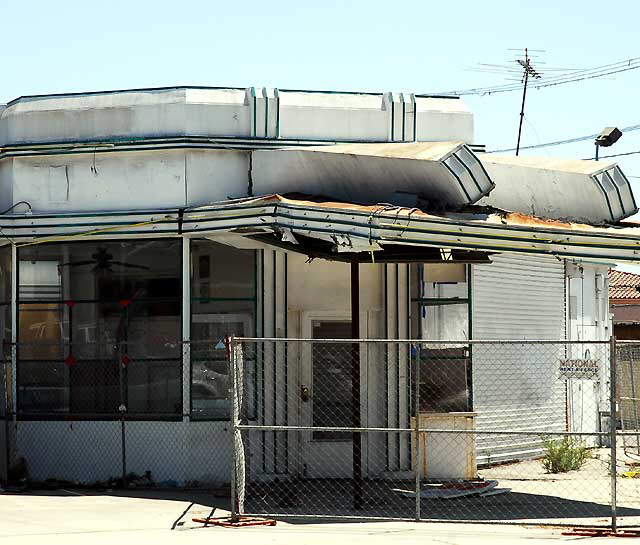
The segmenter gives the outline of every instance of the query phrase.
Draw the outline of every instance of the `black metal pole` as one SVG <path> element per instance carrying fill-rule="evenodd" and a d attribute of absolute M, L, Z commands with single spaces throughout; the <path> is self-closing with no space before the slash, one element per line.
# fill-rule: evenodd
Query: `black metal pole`
<path fill-rule="evenodd" d="M 360 348 L 359 343 L 353 342 L 351 352 L 352 365 L 351 370 L 352 392 L 352 428 L 361 428 L 361 415 L 360 404 L 361 400 L 360 389 Z M 362 436 L 360 432 L 352 432 L 352 461 L 353 483 L 353 503 L 354 509 L 361 509 L 363 503 L 362 490 L 362 449 L 361 440 Z M 360 310 L 359 285 L 359 262 L 354 258 L 351 262 L 351 333 L 352 339 L 358 339 L 360 335 L 360 325 L 359 314 Z"/>

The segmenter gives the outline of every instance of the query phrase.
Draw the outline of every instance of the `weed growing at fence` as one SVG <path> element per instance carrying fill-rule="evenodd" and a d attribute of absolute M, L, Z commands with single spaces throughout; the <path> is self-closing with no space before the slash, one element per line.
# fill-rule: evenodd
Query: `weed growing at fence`
<path fill-rule="evenodd" d="M 581 440 L 568 437 L 561 439 L 548 439 L 543 441 L 543 445 L 545 449 L 545 453 L 541 461 L 542 465 L 548 473 L 560 473 L 578 469 L 591 457 L 591 453 Z"/>

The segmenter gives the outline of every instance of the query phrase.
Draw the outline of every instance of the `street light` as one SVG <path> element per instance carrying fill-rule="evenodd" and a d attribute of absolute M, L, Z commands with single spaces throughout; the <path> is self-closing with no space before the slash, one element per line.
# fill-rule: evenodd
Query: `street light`
<path fill-rule="evenodd" d="M 612 145 L 617 142 L 622 135 L 622 132 L 618 128 L 614 127 L 607 127 L 595 138 L 595 144 L 596 148 L 595 159 L 597 162 L 599 159 L 599 147 L 608 147 Z"/>

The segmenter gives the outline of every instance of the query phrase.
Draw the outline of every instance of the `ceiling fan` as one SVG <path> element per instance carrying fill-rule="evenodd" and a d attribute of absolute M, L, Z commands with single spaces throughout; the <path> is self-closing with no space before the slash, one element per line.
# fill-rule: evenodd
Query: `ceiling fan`
<path fill-rule="evenodd" d="M 106 248 L 99 248 L 96 252 L 91 255 L 92 259 L 87 260 L 63 263 L 58 266 L 61 267 L 79 267 L 89 265 L 94 265 L 90 272 L 99 273 L 110 273 L 114 272 L 112 268 L 114 265 L 122 268 L 126 268 L 142 270 L 150 270 L 148 266 L 127 263 L 120 261 L 114 261 L 114 256 L 107 252 Z"/>

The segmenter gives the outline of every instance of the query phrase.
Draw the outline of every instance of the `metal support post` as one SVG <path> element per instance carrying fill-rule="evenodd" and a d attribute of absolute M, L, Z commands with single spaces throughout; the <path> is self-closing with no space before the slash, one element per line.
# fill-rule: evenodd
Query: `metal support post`
<path fill-rule="evenodd" d="M 237 501 L 237 463 L 238 457 L 237 455 L 236 434 L 238 430 L 237 385 L 236 376 L 235 348 L 235 339 L 233 336 L 224 340 L 227 347 L 227 357 L 229 364 L 229 375 L 231 379 L 231 401 L 230 424 L 230 430 L 232 454 L 230 485 L 231 517 L 232 522 L 238 521 L 239 517 Z"/>
<path fill-rule="evenodd" d="M 628 347 L 629 351 L 629 365 L 631 388 L 631 394 L 633 406 L 634 420 L 634 431 L 638 433 L 639 427 L 638 401 L 636 393 L 634 370 L 634 358 L 633 354 L 634 346 L 632 345 Z M 636 454 L 640 455 L 640 434 L 636 433 L 636 445 L 637 449 Z M 623 445 L 626 451 L 626 445 Z"/>
<path fill-rule="evenodd" d="M 122 360 L 123 351 L 122 346 L 123 343 L 120 343 L 120 349 L 118 353 L 119 387 L 120 403 L 118 410 L 120 414 L 121 434 L 121 483 L 123 488 L 128 488 L 127 477 L 126 450 L 126 426 L 125 421 L 127 409 L 127 399 L 125 383 L 125 366 Z"/>
<path fill-rule="evenodd" d="M 415 369 L 415 395 L 414 393 L 415 405 L 414 411 L 415 419 L 415 440 L 416 442 L 414 451 L 415 453 L 414 467 L 415 477 L 415 488 L 416 498 L 415 505 L 416 513 L 415 520 L 420 521 L 421 517 L 421 488 L 423 455 L 422 448 L 422 443 L 419 431 L 420 427 L 420 361 L 420 345 L 416 342 L 416 352 L 414 361 Z M 412 348 L 414 347 L 410 347 L 410 355 Z"/>
<path fill-rule="evenodd" d="M 361 414 L 360 405 L 361 401 L 360 382 L 360 344 L 354 341 L 351 348 L 351 360 L 352 428 L 361 428 Z M 362 436 L 360 430 L 352 432 L 352 467 L 353 489 L 353 507 L 357 510 L 361 509 L 363 504 L 362 479 Z M 351 262 L 351 315 L 352 339 L 358 339 L 360 335 L 359 313 L 360 309 L 359 288 L 359 262 L 354 258 Z"/>
<path fill-rule="evenodd" d="M 616 340 L 615 336 L 611 336 L 610 343 L 610 442 L 611 462 L 610 466 L 611 482 L 611 527 L 614 534 L 617 530 L 617 477 L 616 473 L 617 461 L 616 442 L 617 436 L 616 383 Z"/>
<path fill-rule="evenodd" d="M 2 403 L 3 405 L 2 415 L 4 422 L 5 446 L 4 459 L 5 470 L 4 474 L 0 475 L 0 479 L 8 481 L 9 469 L 11 465 L 11 452 L 10 433 L 11 433 L 9 421 L 11 414 L 11 410 L 9 400 L 9 377 L 7 371 L 8 360 L 5 352 L 6 348 L 6 344 L 3 344 L 2 349 L 2 361 L 0 364 L 2 367 L 2 374 L 0 378 L 2 381 L 2 387 L 0 389 L 3 393 Z"/>
<path fill-rule="evenodd" d="M 126 437 L 125 416 L 126 408 L 123 404 L 119 408 L 120 413 L 121 429 L 121 448 L 122 480 L 122 488 L 128 488 L 127 477 L 126 452 Z"/>

